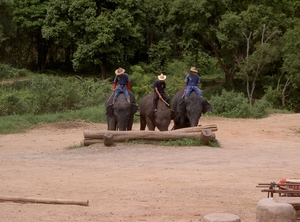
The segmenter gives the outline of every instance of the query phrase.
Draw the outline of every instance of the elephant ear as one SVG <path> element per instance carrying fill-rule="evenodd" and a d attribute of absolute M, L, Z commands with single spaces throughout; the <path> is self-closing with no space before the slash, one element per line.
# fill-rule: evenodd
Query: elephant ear
<path fill-rule="evenodd" d="M 131 103 L 131 113 L 134 114 L 137 112 L 138 108 L 139 107 L 135 104 Z"/>
<path fill-rule="evenodd" d="M 176 113 L 173 115 L 175 115 L 174 120 L 176 123 L 179 123 L 182 117 L 183 118 L 185 115 L 185 111 L 186 103 L 184 99 L 182 99 L 184 98 L 180 99 L 179 104 L 178 102 Z"/>
<path fill-rule="evenodd" d="M 205 114 L 205 113 L 210 111 L 211 113 L 212 111 L 212 107 L 210 103 L 209 104 L 207 100 L 204 100 L 202 105 L 203 105 L 202 113 Z"/>
<path fill-rule="evenodd" d="M 109 117 L 113 117 L 114 113 L 113 115 L 113 104 L 111 104 L 107 106 L 106 109 L 106 113 Z"/>

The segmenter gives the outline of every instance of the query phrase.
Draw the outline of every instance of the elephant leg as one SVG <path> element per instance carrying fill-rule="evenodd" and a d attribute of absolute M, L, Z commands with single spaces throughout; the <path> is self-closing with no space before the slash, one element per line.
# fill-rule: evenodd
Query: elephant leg
<path fill-rule="evenodd" d="M 133 130 L 132 129 L 132 128 L 134 117 L 132 114 L 129 118 L 127 126 L 127 131 Z"/>
<path fill-rule="evenodd" d="M 145 130 L 146 126 L 146 121 L 144 117 L 140 116 L 140 130 Z"/>
<path fill-rule="evenodd" d="M 146 121 L 147 123 L 148 130 L 153 131 L 155 130 L 155 126 L 152 121 L 151 121 L 148 117 Z"/>

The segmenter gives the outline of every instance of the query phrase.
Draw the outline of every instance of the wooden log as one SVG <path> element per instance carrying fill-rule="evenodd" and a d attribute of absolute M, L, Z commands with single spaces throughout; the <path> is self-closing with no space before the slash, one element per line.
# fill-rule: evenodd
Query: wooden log
<path fill-rule="evenodd" d="M 104 144 L 105 146 L 109 146 L 113 145 L 114 141 L 113 140 L 113 134 L 110 132 L 106 132 L 108 133 L 105 133 L 103 138 Z"/>
<path fill-rule="evenodd" d="M 114 139 L 114 141 L 122 141 L 135 139 L 156 140 L 164 140 L 175 139 L 190 138 L 194 138 L 198 139 L 200 133 L 184 133 L 182 132 L 178 133 L 174 133 L 170 131 L 108 131 L 113 135 Z M 95 131 L 88 130 L 84 131 L 84 138 L 93 139 L 103 139 L 104 135 L 107 131 Z"/>
<path fill-rule="evenodd" d="M 57 199 L 43 198 L 30 198 L 18 197 L 0 196 L 0 201 L 4 201 L 21 202 L 35 203 L 54 204 L 60 204 L 77 205 L 88 206 L 89 204 L 89 200 L 84 201 L 78 200 Z"/>
<path fill-rule="evenodd" d="M 204 129 L 209 129 L 212 131 L 217 131 L 217 129 L 215 125 L 209 125 L 211 126 L 206 126 L 190 127 L 176 130 L 168 131 L 108 131 L 112 133 L 114 137 L 117 135 L 126 135 L 131 136 L 133 135 L 137 137 L 143 136 L 146 134 L 155 135 L 157 136 L 166 134 L 167 135 L 171 135 L 169 134 L 175 135 L 177 134 L 181 136 L 182 135 L 186 135 L 190 133 L 195 134 L 195 133 L 199 133 Z M 105 133 L 109 132 L 107 131 L 87 130 L 83 130 L 84 138 L 97 139 L 102 139 Z M 187 136 L 183 136 L 183 138 L 185 137 Z"/>
<path fill-rule="evenodd" d="M 196 132 L 200 132 L 204 129 L 210 129 L 212 131 L 217 131 L 218 129 L 217 130 L 217 125 L 214 124 L 212 125 L 199 126 L 193 127 L 188 127 L 174 130 L 170 131 L 175 133 L 178 132 L 183 132 L 188 133 L 193 132 L 191 133 Z"/>
<path fill-rule="evenodd" d="M 200 133 L 176 133 L 176 134 L 168 132 L 168 131 L 164 132 L 146 131 L 148 132 L 142 131 L 136 131 L 138 132 L 130 131 L 109 131 L 113 136 L 113 141 L 116 142 L 123 142 L 127 140 L 133 140 L 140 139 L 150 141 L 176 140 L 184 138 L 200 139 L 199 138 Z M 104 136 L 107 131 L 101 132 L 103 131 L 96 131 L 97 135 L 95 137 L 95 132 L 90 132 L 84 131 L 88 134 L 86 135 L 91 135 L 92 138 L 85 137 L 83 142 L 84 146 L 87 146 L 98 143 L 103 143 L 104 141 Z"/>
<path fill-rule="evenodd" d="M 210 129 L 203 129 L 201 133 L 199 139 L 200 137 L 200 141 L 205 145 L 208 145 L 210 140 L 211 140 L 211 136 L 212 132 Z"/>

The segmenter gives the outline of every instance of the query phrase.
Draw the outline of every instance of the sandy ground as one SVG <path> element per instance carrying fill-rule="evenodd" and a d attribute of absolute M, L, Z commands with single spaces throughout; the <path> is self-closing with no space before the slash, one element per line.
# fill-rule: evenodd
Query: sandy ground
<path fill-rule="evenodd" d="M 165 147 L 153 145 L 126 145 L 119 143 L 112 147 L 97 145 L 74 149 L 66 149 L 83 141 L 83 130 L 107 129 L 105 124 L 72 123 L 64 123 L 41 126 L 24 134 L 0 135 L 0 196 L 66 199 L 84 201 L 89 200 L 89 206 L 50 204 L 18 203 L 5 201 L 0 202 L 0 222 L 16 222 L 49 221 L 53 222 L 120 221 L 143 221 L 160 222 L 164 221 L 189 222 L 202 221 L 205 214 L 223 212 L 237 214 L 243 222 L 255 222 L 257 201 L 267 197 L 256 185 L 262 182 L 279 182 L 280 179 L 289 177 L 300 178 L 300 114 L 276 114 L 264 119 L 232 119 L 209 117 L 201 117 L 201 125 L 216 124 L 218 128 L 216 136 L 222 148 L 214 148 L 206 146 L 192 147 Z M 139 124 L 134 124 L 134 130 L 139 130 Z"/>

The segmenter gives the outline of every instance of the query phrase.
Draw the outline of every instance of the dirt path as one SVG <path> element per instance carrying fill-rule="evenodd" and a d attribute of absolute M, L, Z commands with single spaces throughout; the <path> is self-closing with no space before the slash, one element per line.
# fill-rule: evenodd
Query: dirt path
<path fill-rule="evenodd" d="M 216 136 L 222 147 L 214 148 L 204 146 L 196 147 L 163 147 L 152 145 L 139 145 L 127 146 L 123 144 L 118 144 L 113 147 L 106 147 L 99 145 L 69 150 L 68 147 L 80 144 L 83 139 L 83 130 L 90 129 L 106 129 L 106 124 L 68 123 L 45 125 L 24 134 L 0 135 L 0 196 L 31 197 L 83 200 L 89 200 L 91 204 L 87 207 L 74 205 L 35 204 L 26 203 L 0 202 L 0 222 L 18 222 L 47 221 L 51 222 L 122 221 L 149 221 L 153 222 L 182 221 L 194 222 L 203 220 L 203 216 L 209 213 L 224 212 L 237 214 L 243 222 L 255 222 L 256 203 L 261 199 L 267 197 L 267 193 L 263 193 L 255 186 L 260 182 L 278 182 L 281 178 L 292 177 L 300 178 L 300 114 L 276 114 L 264 119 L 233 119 L 206 117 L 201 118 L 201 125 L 215 124 L 219 127 Z M 136 124 L 133 129 L 137 131 L 140 127 Z"/>

